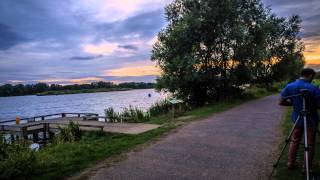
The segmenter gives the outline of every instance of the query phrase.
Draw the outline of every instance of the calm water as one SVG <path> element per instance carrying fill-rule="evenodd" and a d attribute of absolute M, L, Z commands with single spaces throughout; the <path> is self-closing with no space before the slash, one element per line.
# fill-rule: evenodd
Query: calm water
<path fill-rule="evenodd" d="M 28 96 L 6 97 L 0 97 L 0 121 L 2 120 L 15 119 L 16 116 L 25 117 L 31 117 L 41 115 L 58 113 L 67 112 L 80 112 L 99 113 L 99 115 L 104 115 L 104 109 L 111 107 L 115 108 L 115 110 L 120 111 L 125 107 L 131 105 L 139 107 L 145 109 L 149 108 L 152 104 L 161 99 L 165 98 L 165 94 L 161 94 L 156 92 L 152 89 L 145 89 L 143 90 L 122 91 L 114 92 L 105 92 L 99 93 L 79 94 L 63 95 L 53 96 Z M 147 96 L 150 92 L 151 97 Z"/>

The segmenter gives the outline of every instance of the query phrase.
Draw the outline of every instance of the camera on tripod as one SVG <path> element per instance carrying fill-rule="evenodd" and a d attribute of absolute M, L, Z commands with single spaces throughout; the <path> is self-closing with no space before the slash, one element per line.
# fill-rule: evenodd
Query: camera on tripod
<path fill-rule="evenodd" d="M 301 96 L 306 97 L 311 97 L 312 95 L 312 93 L 307 89 L 300 89 Z"/>

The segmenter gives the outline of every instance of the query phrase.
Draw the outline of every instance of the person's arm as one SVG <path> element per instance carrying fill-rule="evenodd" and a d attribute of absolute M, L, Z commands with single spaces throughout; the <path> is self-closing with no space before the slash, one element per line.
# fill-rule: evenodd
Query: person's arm
<path fill-rule="evenodd" d="M 286 98 L 284 97 L 289 96 L 288 90 L 286 86 L 282 91 L 280 95 L 281 96 L 279 101 L 279 105 L 284 106 L 292 106 L 292 103 L 290 99 L 288 98 Z"/>
<path fill-rule="evenodd" d="M 281 97 L 279 101 L 279 105 L 284 106 L 292 106 L 292 103 L 290 99 L 286 99 L 282 97 Z"/>

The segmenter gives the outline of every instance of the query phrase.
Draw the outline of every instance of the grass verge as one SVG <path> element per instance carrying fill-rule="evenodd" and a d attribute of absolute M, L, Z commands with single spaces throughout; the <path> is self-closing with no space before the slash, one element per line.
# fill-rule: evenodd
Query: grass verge
<path fill-rule="evenodd" d="M 227 110 L 250 100 L 273 94 L 268 92 L 262 93 L 261 92 L 257 94 L 248 96 L 244 96 L 241 98 L 206 106 L 194 109 L 186 112 L 175 118 L 174 122 L 171 119 L 171 114 L 169 114 L 151 118 L 149 123 L 158 124 L 162 124 L 163 126 L 159 128 L 142 134 L 136 135 L 114 134 L 110 133 L 88 132 L 84 135 L 80 141 L 72 143 L 59 144 L 55 146 L 48 146 L 37 153 L 37 157 L 41 164 L 43 164 L 42 168 L 39 174 L 33 177 L 32 179 L 43 179 L 47 180 L 52 179 L 63 179 L 71 176 L 76 173 L 93 166 L 99 162 L 131 150 L 137 146 L 156 139 L 165 133 L 176 128 L 182 124 L 205 118 L 216 113 Z"/>
<path fill-rule="evenodd" d="M 301 174 L 302 167 L 303 163 L 303 146 L 304 148 L 303 141 L 302 141 L 299 147 L 299 151 L 297 155 L 297 167 L 293 170 L 288 170 L 287 167 L 288 146 L 283 155 L 276 170 L 276 173 L 275 178 L 279 180 L 289 180 L 287 179 L 294 180 L 299 180 L 304 179 L 305 176 Z M 293 125 L 292 121 L 291 123 L 291 118 L 292 108 L 289 108 L 282 124 L 283 140 L 279 147 L 279 152 L 281 149 L 285 143 L 284 144 L 284 139 L 288 136 Z M 320 155 L 320 144 L 318 135 L 317 134 L 316 141 L 316 145 L 315 150 L 316 150 L 314 159 L 313 164 L 313 171 L 315 176 L 320 176 L 320 161 L 319 163 Z"/>

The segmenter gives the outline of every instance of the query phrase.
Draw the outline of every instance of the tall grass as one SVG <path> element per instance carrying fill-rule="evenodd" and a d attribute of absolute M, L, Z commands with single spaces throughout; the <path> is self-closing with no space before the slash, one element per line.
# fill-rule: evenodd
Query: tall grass
<path fill-rule="evenodd" d="M 67 127 L 63 128 L 62 127 L 58 127 L 59 129 L 59 133 L 56 137 L 55 135 L 54 142 L 55 144 L 59 144 L 67 142 L 72 142 L 79 141 L 81 139 L 82 133 L 80 129 L 79 125 L 71 121 L 70 121 Z"/>
<path fill-rule="evenodd" d="M 172 106 L 168 100 L 166 99 L 162 101 L 158 101 L 152 105 L 149 109 L 149 112 L 151 116 L 156 116 L 164 114 L 166 114 L 170 111 Z"/>
<path fill-rule="evenodd" d="M 141 122 L 145 122 L 150 120 L 150 114 L 147 110 L 147 112 L 145 112 L 141 109 L 137 107 L 130 106 L 125 108 L 124 109 L 122 112 L 118 113 L 111 107 L 105 109 L 105 114 L 111 123 L 112 122 L 118 122 L 120 121 L 125 122 L 136 123 Z"/>
<path fill-rule="evenodd" d="M 141 109 L 137 107 L 134 107 L 130 105 L 129 107 L 125 108 L 124 109 L 122 113 L 121 112 L 121 117 L 122 117 L 124 121 L 131 122 L 145 122 L 150 120 L 150 114 L 147 110 L 147 112 L 145 112 Z"/>
<path fill-rule="evenodd" d="M 119 113 L 115 112 L 115 110 L 111 107 L 108 108 L 104 110 L 106 118 L 107 117 L 109 121 L 110 122 L 117 122 L 121 120 L 120 115 Z"/>
<path fill-rule="evenodd" d="M 0 134 L 0 178 L 1 180 L 18 179 L 26 179 L 37 172 L 40 166 L 36 158 L 35 153 L 36 152 L 32 151 L 29 147 L 29 143 L 25 141 L 19 140 L 12 142 L 8 143 L 3 137 L 4 136 Z"/>

